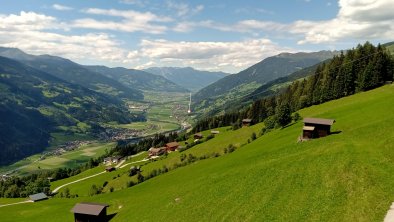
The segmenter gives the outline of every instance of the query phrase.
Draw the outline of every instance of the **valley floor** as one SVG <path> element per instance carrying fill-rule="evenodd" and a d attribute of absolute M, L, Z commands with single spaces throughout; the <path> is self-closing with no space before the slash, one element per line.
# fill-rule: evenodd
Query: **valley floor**
<path fill-rule="evenodd" d="M 338 133 L 326 137 L 306 142 L 296 143 L 302 128 L 301 122 L 267 133 L 249 144 L 245 141 L 253 131 L 261 129 L 262 125 L 231 131 L 225 136 L 219 136 L 185 151 L 186 154 L 202 155 L 208 151 L 226 147 L 234 141 L 240 140 L 240 145 L 245 144 L 234 152 L 215 158 L 199 160 L 189 165 L 175 169 L 134 186 L 95 196 L 81 196 L 77 198 L 53 198 L 49 200 L 35 203 L 10 206 L 0 208 L 3 222 L 14 221 L 71 221 L 73 217 L 69 210 L 78 202 L 100 202 L 109 204 L 109 214 L 116 214 L 111 222 L 124 221 L 163 221 L 382 221 L 394 198 L 394 85 L 388 85 L 377 89 L 305 109 L 299 112 L 302 117 L 311 117 L 332 118 L 336 120 L 332 130 Z M 180 153 L 174 152 L 166 158 L 147 164 L 143 170 L 145 175 L 157 168 L 178 162 Z M 84 184 L 69 188 L 74 193 L 82 192 Z M 111 172 L 108 176 L 114 187 L 118 177 Z M 243 133 L 248 136 L 240 139 L 236 136 Z M 10 201 L 0 199 L 0 203 Z"/>

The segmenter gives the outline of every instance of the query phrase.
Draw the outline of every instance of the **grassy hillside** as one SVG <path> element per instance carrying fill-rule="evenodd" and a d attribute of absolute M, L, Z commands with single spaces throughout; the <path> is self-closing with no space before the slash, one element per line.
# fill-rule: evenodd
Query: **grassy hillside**
<path fill-rule="evenodd" d="M 162 221 L 382 221 L 386 212 L 394 199 L 394 105 L 394 85 L 388 85 L 377 89 L 305 109 L 299 112 L 303 116 L 333 118 L 337 121 L 333 127 L 333 131 L 341 132 L 331 136 L 307 142 L 297 143 L 297 137 L 301 134 L 302 122 L 297 123 L 280 130 L 276 130 L 262 136 L 255 141 L 237 150 L 233 153 L 217 158 L 198 161 L 188 166 L 179 168 L 130 188 L 98 196 L 69 199 L 56 198 L 38 203 L 12 206 L 0 208 L 3 221 L 72 221 L 72 215 L 69 211 L 76 202 L 87 201 L 105 202 L 110 204 L 109 213 L 117 213 L 111 222 L 122 221 L 156 221 L 158 217 Z"/>

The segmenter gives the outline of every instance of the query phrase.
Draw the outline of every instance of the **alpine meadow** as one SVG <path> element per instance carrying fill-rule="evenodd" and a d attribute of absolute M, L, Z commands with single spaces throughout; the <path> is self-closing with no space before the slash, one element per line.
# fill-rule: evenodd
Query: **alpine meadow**
<path fill-rule="evenodd" d="M 394 26 L 394 5 L 390 0 L 362 1 L 343 0 L 266 2 L 248 0 L 227 2 L 213 1 L 168 0 L 164 1 L 112 0 L 103 2 L 46 0 L 33 3 L 29 0 L 13 1 L 6 0 L 0 10 L 0 210 L 2 222 L 27 221 L 82 222 L 165 221 L 369 221 L 394 222 Z"/>

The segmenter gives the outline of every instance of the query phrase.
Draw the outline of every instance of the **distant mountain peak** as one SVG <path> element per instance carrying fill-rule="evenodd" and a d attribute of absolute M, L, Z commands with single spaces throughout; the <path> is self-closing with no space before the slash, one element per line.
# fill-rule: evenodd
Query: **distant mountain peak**
<path fill-rule="evenodd" d="M 222 72 L 214 72 L 198 70 L 192 67 L 152 67 L 150 68 L 144 69 L 144 71 L 157 75 L 163 76 L 165 78 L 191 91 L 197 91 L 202 88 L 209 85 L 226 76 L 230 74 Z"/>

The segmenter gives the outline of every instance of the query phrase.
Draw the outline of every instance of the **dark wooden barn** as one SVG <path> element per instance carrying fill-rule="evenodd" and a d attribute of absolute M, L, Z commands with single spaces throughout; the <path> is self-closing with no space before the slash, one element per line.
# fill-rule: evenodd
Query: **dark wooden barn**
<path fill-rule="evenodd" d="M 303 133 L 302 137 L 304 138 L 302 139 L 310 139 L 315 138 L 324 137 L 330 134 L 331 132 L 331 127 L 335 121 L 336 120 L 331 119 L 311 118 L 304 118 L 303 123 L 304 121 Z"/>
<path fill-rule="evenodd" d="M 194 139 L 202 139 L 203 138 L 203 134 L 201 133 L 197 133 L 195 134 L 194 135 Z"/>
<path fill-rule="evenodd" d="M 106 208 L 110 205 L 107 204 L 93 203 L 77 203 L 72 210 L 74 214 L 74 218 L 75 222 L 106 222 L 108 221 Z"/>

